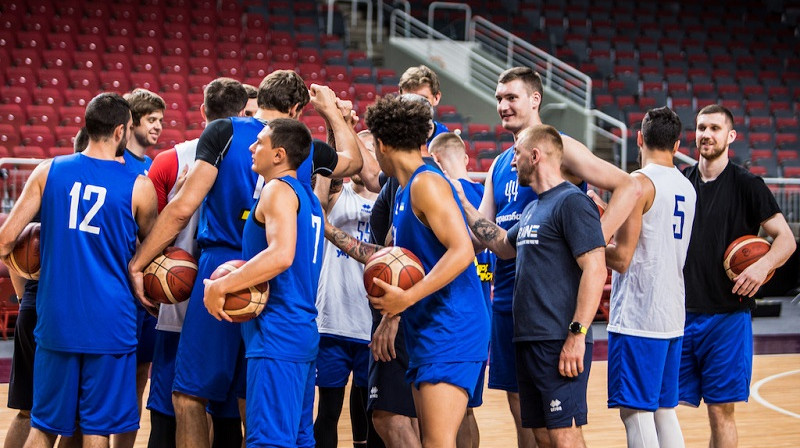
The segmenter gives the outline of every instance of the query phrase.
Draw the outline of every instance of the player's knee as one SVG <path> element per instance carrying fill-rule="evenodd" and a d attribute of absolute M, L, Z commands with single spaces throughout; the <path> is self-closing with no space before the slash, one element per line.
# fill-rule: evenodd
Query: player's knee
<path fill-rule="evenodd" d="M 375 429 L 380 435 L 389 434 L 399 430 L 410 423 L 408 417 L 384 411 L 377 410 L 373 412 L 372 421 Z"/>
<path fill-rule="evenodd" d="M 729 421 L 734 419 L 734 413 L 735 407 L 734 403 L 726 403 L 722 404 L 708 404 L 708 411 L 709 417 L 712 423 Z"/>
<path fill-rule="evenodd" d="M 178 392 L 173 392 L 172 397 L 173 406 L 175 411 L 176 415 L 182 415 L 198 406 L 204 406 L 200 398 L 192 396 Z"/>
<path fill-rule="evenodd" d="M 19 418 L 26 419 L 31 419 L 30 410 L 19 410 L 17 416 Z"/>

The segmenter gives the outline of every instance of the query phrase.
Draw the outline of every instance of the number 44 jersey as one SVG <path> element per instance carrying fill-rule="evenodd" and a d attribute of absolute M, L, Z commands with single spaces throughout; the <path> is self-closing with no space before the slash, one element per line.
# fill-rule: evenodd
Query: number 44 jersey
<path fill-rule="evenodd" d="M 132 194 L 137 175 L 123 164 L 112 160 L 100 160 L 81 154 L 53 158 L 42 195 L 41 214 L 41 274 L 37 299 L 38 322 L 34 332 L 38 345 L 50 350 L 81 353 L 112 354 L 129 353 L 137 348 L 135 303 L 127 277 L 127 266 L 135 251 L 138 226 L 132 213 Z"/>

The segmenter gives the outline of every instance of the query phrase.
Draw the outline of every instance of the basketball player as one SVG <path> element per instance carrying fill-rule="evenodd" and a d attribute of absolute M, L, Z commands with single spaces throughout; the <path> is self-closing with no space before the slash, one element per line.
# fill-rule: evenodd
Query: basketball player
<path fill-rule="evenodd" d="M 463 188 L 467 201 L 474 207 L 479 207 L 484 189 L 482 184 L 473 181 L 468 177 L 467 165 L 469 160 L 463 140 L 457 134 L 446 132 L 435 137 L 429 144 L 429 152 L 447 175 L 452 179 L 457 179 Z M 459 429 L 457 441 L 457 448 L 477 448 L 480 444 L 480 438 L 479 429 L 472 409 L 481 405 L 485 370 L 485 366 L 483 367 L 479 381 L 479 389 L 469 402 L 466 414 Z M 491 284 L 494 261 L 494 255 L 486 249 L 477 254 L 475 260 L 478 275 L 481 282 L 483 295 L 487 310 L 491 315 Z"/>
<path fill-rule="evenodd" d="M 163 129 L 163 119 L 166 105 L 163 99 L 156 94 L 145 89 L 137 88 L 124 97 L 130 103 L 133 120 L 133 133 L 124 155 L 125 163 L 130 166 L 135 172 L 146 174 L 152 162 L 146 151 L 156 145 Z"/>
<path fill-rule="evenodd" d="M 312 171 L 339 177 L 356 174 L 362 166 L 358 146 L 349 140 L 354 137 L 336 104 L 336 97 L 328 87 L 312 84 L 309 92 L 300 76 L 291 71 L 278 70 L 265 77 L 259 88 L 259 109 L 255 117 L 233 118 L 213 121 L 203 132 L 198 143 L 195 163 L 187 175 L 185 184 L 159 216 L 151 236 L 142 243 L 130 265 L 129 270 L 138 295 L 142 298 L 142 269 L 170 243 L 202 204 L 203 208 L 198 226 L 198 242 L 201 248 L 197 280 L 208 278 L 217 267 L 226 261 L 241 258 L 241 237 L 243 227 L 253 201 L 260 193 L 263 180 L 250 169 L 252 160 L 249 147 L 268 121 L 279 118 L 297 118 L 303 108 L 309 101 L 334 129 L 337 137 L 338 151 L 320 141 L 314 143 L 311 155 L 300 168 L 299 180 L 310 183 Z M 211 318 L 202 305 L 202 281 L 196 281 L 189 303 L 178 348 L 173 396 L 177 423 L 177 447 L 208 447 L 208 430 L 205 409 L 208 400 L 222 401 L 233 391 L 244 398 L 244 350 L 239 326 Z M 309 408 L 307 438 L 313 441 L 312 404 Z"/>
<path fill-rule="evenodd" d="M 371 338 L 372 318 L 362 281 L 364 266 L 328 242 L 325 248 L 316 303 L 318 312 L 317 323 L 320 336 L 320 345 L 316 363 L 317 367 L 316 384 L 319 388 L 318 413 L 313 427 L 317 448 L 335 448 L 338 443 L 338 423 L 344 399 L 345 386 L 352 370 L 354 380 L 350 397 L 350 414 L 355 448 L 366 447 L 369 422 L 366 414 L 368 369 L 370 353 L 369 344 Z M 350 182 L 343 185 L 337 180 L 334 187 L 328 178 L 317 176 L 314 190 L 330 223 L 362 241 L 368 242 L 370 237 L 369 219 L 377 193 L 370 192 L 357 174 Z M 361 131 L 358 136 L 374 158 L 374 140 L 370 131 Z"/>
<path fill-rule="evenodd" d="M 643 192 L 629 217 L 616 233 L 613 243 L 606 247 L 606 262 L 614 270 L 608 329 L 608 407 L 618 408 L 627 433 L 628 446 L 633 448 L 656 447 L 684 447 L 682 432 L 674 409 L 678 402 L 678 381 L 685 310 L 685 295 L 683 273 L 695 212 L 696 194 L 691 184 L 674 166 L 673 157 L 680 144 L 681 123 L 678 115 L 667 107 L 648 110 L 637 138 L 643 168 L 633 173 Z"/>
<path fill-rule="evenodd" d="M 517 427 L 518 447 L 526 448 L 534 446 L 532 433 L 521 428 L 519 413 L 519 398 L 516 381 L 514 361 L 515 357 L 512 343 L 513 325 L 511 314 L 511 307 L 515 278 L 515 259 L 498 259 L 495 267 L 491 354 L 488 388 L 506 390 L 509 405 Z M 603 233 L 607 241 L 627 217 L 640 193 L 636 182 L 628 174 L 593 155 L 583 144 L 567 136 L 563 136 L 563 147 L 562 168 L 570 181 L 577 183 L 582 180 L 613 193 L 608 209 L 602 219 Z M 495 94 L 497 101 L 497 110 L 503 127 L 517 136 L 525 128 L 542 123 L 539 113 L 543 92 L 541 77 L 528 67 L 514 67 L 500 74 Z M 488 171 L 485 183 L 485 191 L 480 209 L 483 215 L 507 230 L 515 225 L 526 205 L 536 198 L 536 194 L 530 188 L 519 186 L 516 173 L 510 164 L 515 150 L 513 145 L 497 157 Z"/>
<path fill-rule="evenodd" d="M 242 246 L 242 257 L 248 261 L 239 269 L 214 281 L 206 279 L 204 301 L 209 313 L 217 319 L 231 320 L 223 309 L 226 294 L 269 281 L 269 298 L 261 314 L 242 325 L 247 357 L 247 446 L 268 446 L 279 447 L 314 446 L 313 438 L 299 444 L 306 403 L 314 400 L 314 366 L 319 344 L 319 335 L 315 321 L 317 314 L 315 303 L 323 254 L 322 235 L 324 214 L 308 183 L 298 181 L 298 168 L 309 156 L 312 135 L 305 125 L 295 120 L 283 118 L 271 120 L 258 135 L 258 140 L 251 146 L 253 170 L 265 179 L 265 185 L 245 224 Z"/>
<path fill-rule="evenodd" d="M 134 173 L 146 175 L 152 163 L 152 159 L 145 152 L 156 144 L 163 128 L 163 119 L 166 106 L 162 98 L 156 94 L 145 89 L 137 88 L 124 97 L 130 105 L 133 123 L 132 134 L 123 157 L 125 163 Z M 142 308 L 138 307 L 137 323 L 140 327 L 137 334 L 138 339 L 137 352 L 137 395 L 139 412 L 141 416 L 143 394 L 145 389 L 154 349 L 156 319 Z M 112 439 L 112 447 L 117 448 L 132 448 L 136 438 L 136 431 L 129 434 L 115 435 Z"/>
<path fill-rule="evenodd" d="M 54 446 L 57 435 L 72 436 L 77 420 L 83 434 L 84 446 L 107 447 L 109 434 L 137 430 L 138 424 L 135 386 L 136 314 L 135 305 L 125 273 L 125 268 L 134 251 L 137 237 L 143 238 L 151 228 L 156 214 L 155 192 L 150 181 L 116 160 L 124 153 L 132 121 L 129 104 L 120 95 L 104 93 L 90 101 L 84 117 L 90 142 L 84 153 L 58 157 L 44 162 L 35 169 L 4 226 L 0 230 L 0 255 L 5 261 L 23 227 L 41 210 L 41 277 L 37 299 L 36 357 L 31 431 L 25 446 Z M 67 295 L 62 290 L 68 282 L 72 287 Z"/>
<path fill-rule="evenodd" d="M 592 336 L 589 328 L 597 309 L 607 273 L 604 257 L 605 244 L 596 207 L 582 191 L 563 178 L 561 170 L 563 149 L 562 137 L 554 127 L 543 125 L 534 125 L 521 131 L 517 136 L 512 165 L 516 169 L 520 186 L 529 186 L 539 197 L 523 209 L 518 223 L 507 232 L 468 204 L 465 208 L 468 221 L 474 235 L 501 259 L 516 259 L 516 278 L 513 301 L 513 330 L 522 427 L 533 428 L 538 446 L 567 447 L 585 447 L 581 429 L 587 422 L 586 389 L 591 362 Z"/>
<path fill-rule="evenodd" d="M 401 76 L 398 85 L 400 94 L 415 94 L 425 97 L 434 109 L 440 102 L 442 95 L 438 75 L 428 67 L 424 65 L 409 67 Z M 448 132 L 448 128 L 441 123 L 433 120 L 434 130 L 425 143 L 430 144 L 433 138 L 443 132 Z"/>
<path fill-rule="evenodd" d="M 698 407 L 702 399 L 707 404 L 711 430 L 710 447 L 737 447 L 738 440 L 734 412 L 735 402 L 747 401 L 752 370 L 752 328 L 750 310 L 754 304 L 752 298 L 771 271 L 784 264 L 796 247 L 794 236 L 773 196 L 760 177 L 729 161 L 727 148 L 736 138 L 732 113 L 723 106 L 711 105 L 699 110 L 696 121 L 696 142 L 700 155 L 698 164 L 685 170 L 685 174 L 697 192 L 697 210 L 684 271 L 686 286 L 686 316 L 680 377 L 680 401 Z M 761 259 L 747 268 L 731 283 L 720 261 L 728 245 L 741 236 L 758 234 L 760 227 L 774 240 L 770 249 Z"/>
<path fill-rule="evenodd" d="M 150 411 L 151 428 L 148 446 L 152 448 L 175 447 L 175 415 L 172 403 L 172 385 L 174 380 L 175 362 L 180 335 L 188 302 L 183 302 L 175 305 L 160 305 L 158 319 L 147 407 Z M 174 197 L 183 184 L 188 169 L 195 161 L 198 138 L 178 144 L 175 148 L 163 152 L 156 156 L 148 174 L 156 189 L 159 212 Z M 241 83 L 229 78 L 217 78 L 207 85 L 204 92 L 204 101 L 199 110 L 207 125 L 214 120 L 238 116 L 242 111 L 248 94 Z M 233 404 L 214 402 L 209 403 L 209 409 L 214 416 L 212 420 L 214 427 L 215 446 L 241 446 L 242 439 L 240 418 L 235 396 L 231 395 Z M 195 236 L 200 212 L 194 212 L 188 224 L 177 236 L 174 245 L 192 254 L 196 258 L 200 255 Z"/>
<path fill-rule="evenodd" d="M 258 89 L 250 84 L 243 84 L 248 96 L 248 100 L 244 110 L 244 116 L 254 116 L 258 109 L 258 104 L 257 100 L 258 94 Z"/>
<path fill-rule="evenodd" d="M 415 408 L 411 388 L 405 377 L 409 360 L 405 342 L 405 334 L 397 319 L 385 319 L 377 310 L 373 310 L 373 336 L 371 346 L 374 355 L 370 362 L 368 410 L 372 413 L 372 421 L 375 429 L 388 447 L 417 447 L 420 443 Z M 374 205 L 370 219 L 371 243 L 381 245 L 389 245 L 391 240 L 392 215 L 396 193 L 399 187 L 398 179 L 383 174 L 384 184 Z M 433 108 L 426 98 L 418 94 L 409 93 L 403 94 L 403 98 L 419 102 L 430 108 L 432 117 Z M 423 144 L 420 148 L 423 161 L 431 167 L 438 167 L 435 161 L 428 153 L 427 144 Z M 434 128 L 432 120 L 427 139 L 433 134 Z"/>
<path fill-rule="evenodd" d="M 389 319 L 397 321 L 401 312 L 409 359 L 406 377 L 410 383 L 422 436 L 422 446 L 455 446 L 458 429 L 464 417 L 469 399 L 475 395 L 489 340 L 489 320 L 476 271 L 470 268 L 475 257 L 466 226 L 456 224 L 464 219 L 462 210 L 452 188 L 438 169 L 428 166 L 423 160 L 419 148 L 424 145 L 430 131 L 431 109 L 428 104 L 404 96 L 382 98 L 368 108 L 366 122 L 375 137 L 376 154 L 382 170 L 388 175 L 396 177 L 400 184 L 395 201 L 392 232 L 394 244 L 408 249 L 419 257 L 427 274 L 421 281 L 406 291 L 375 278 L 375 283 L 387 292 L 382 298 L 369 297 L 372 305 Z M 326 224 L 326 232 L 337 246 L 362 263 L 381 246 L 366 244 Z"/>

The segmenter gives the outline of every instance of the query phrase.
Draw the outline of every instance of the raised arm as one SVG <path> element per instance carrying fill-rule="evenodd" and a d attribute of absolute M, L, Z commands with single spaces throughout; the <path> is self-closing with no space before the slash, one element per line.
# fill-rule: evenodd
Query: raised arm
<path fill-rule="evenodd" d="M 608 207 L 601 219 L 601 223 L 605 240 L 609 240 L 626 219 L 632 210 L 641 193 L 639 185 L 631 176 L 620 169 L 594 155 L 586 146 L 571 137 L 563 136 L 564 150 L 562 165 L 572 174 L 595 186 L 612 192 Z"/>
<path fill-rule="evenodd" d="M 493 183 L 493 172 L 498 158 L 496 157 L 489 169 L 484 184 L 484 193 L 478 211 L 486 218 L 491 221 L 494 221 L 496 214 L 496 205 L 494 200 Z"/>
<path fill-rule="evenodd" d="M 273 179 L 264 186 L 254 217 L 264 223 L 266 239 L 269 243 L 267 248 L 255 256 L 238 269 L 216 280 L 204 280 L 205 288 L 204 303 L 210 314 L 219 320 L 232 321 L 223 310 L 225 294 L 253 286 L 272 279 L 289 268 L 294 260 L 297 242 L 297 213 L 299 201 L 293 189 L 283 181 Z"/>
<path fill-rule="evenodd" d="M 735 282 L 732 293 L 752 297 L 765 281 L 768 274 L 785 263 L 796 248 L 796 242 L 792 231 L 782 213 L 778 213 L 761 223 L 764 230 L 773 240 L 770 250 L 759 260 L 751 265 L 735 278 Z"/>
<path fill-rule="evenodd" d="M 644 175 L 636 172 L 633 176 L 641 187 L 642 193 L 634 206 L 633 210 L 625 221 L 615 234 L 614 243 L 607 245 L 605 250 L 606 262 L 609 268 L 621 273 L 625 272 L 629 266 L 637 246 L 641 231 L 642 221 L 643 214 L 651 207 L 654 198 L 655 188 L 651 181 Z"/>
<path fill-rule="evenodd" d="M 357 173 L 362 170 L 363 163 L 356 135 L 344 119 L 340 110 L 337 105 L 335 93 L 327 86 L 312 84 L 309 90 L 312 105 L 326 121 L 334 137 L 338 158 L 338 162 L 331 175 L 333 177 L 343 178 Z"/>

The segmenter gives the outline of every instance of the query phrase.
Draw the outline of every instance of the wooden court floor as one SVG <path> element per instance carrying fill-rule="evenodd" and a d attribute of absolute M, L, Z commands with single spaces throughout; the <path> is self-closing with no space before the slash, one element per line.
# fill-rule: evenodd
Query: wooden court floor
<path fill-rule="evenodd" d="M 755 357 L 750 401 L 745 404 L 738 404 L 736 410 L 740 447 L 800 447 L 800 354 L 785 355 L 759 355 Z M 589 383 L 588 401 L 589 405 L 589 423 L 584 429 L 584 436 L 589 447 L 625 447 L 625 433 L 617 411 L 606 409 L 606 383 L 607 361 L 593 362 Z M 484 404 L 475 411 L 481 434 L 481 446 L 493 448 L 511 448 L 516 446 L 515 435 L 504 393 L 487 389 L 484 394 Z M 705 406 L 695 409 L 681 405 L 677 410 L 687 447 L 708 447 L 709 432 Z M 353 447 L 346 400 L 339 428 L 340 447 Z M 137 448 L 146 448 L 149 431 L 149 418 L 146 410 L 136 444 Z M 0 439 L 4 440 L 9 422 L 14 413 L 4 407 L 0 411 Z M 6 403 L 7 385 L 0 388 L 0 401 Z"/>

